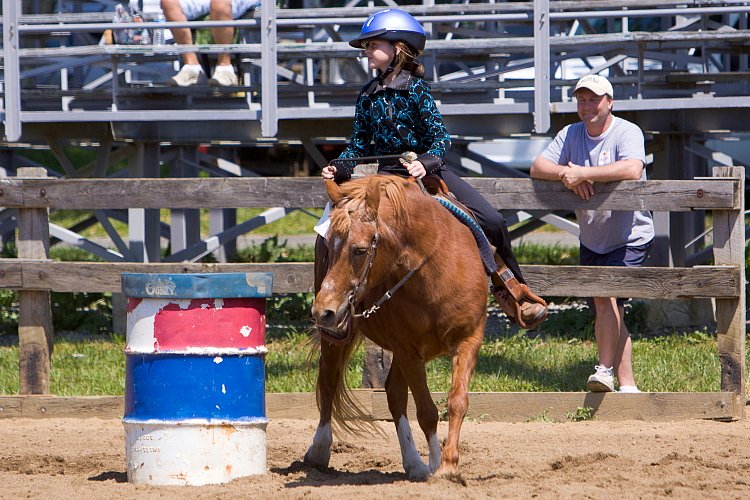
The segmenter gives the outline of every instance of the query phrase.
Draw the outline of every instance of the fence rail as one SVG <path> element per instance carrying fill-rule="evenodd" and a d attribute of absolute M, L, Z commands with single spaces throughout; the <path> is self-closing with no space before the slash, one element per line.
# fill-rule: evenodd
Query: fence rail
<path fill-rule="evenodd" d="M 261 208 L 273 206 L 290 207 L 323 207 L 327 199 L 324 187 L 319 178 L 258 177 L 222 178 L 174 178 L 88 179 L 16 178 L 0 178 L 0 205 L 9 208 L 99 209 L 150 208 L 233 208 L 246 207 Z M 513 178 L 466 178 L 496 209 L 553 210 L 596 209 L 604 210 L 629 209 L 677 212 L 708 209 L 741 209 L 736 179 L 716 178 L 712 177 L 693 180 L 668 180 L 628 181 L 597 185 L 597 196 L 591 200 L 583 200 L 557 182 L 547 182 Z"/>
<path fill-rule="evenodd" d="M 43 169 L 19 168 L 19 177 L 0 180 L 0 205 L 18 208 L 18 259 L 0 259 L 0 287 L 19 290 L 20 299 L 19 340 L 22 395 L 49 393 L 49 367 L 52 333 L 49 292 L 119 292 L 122 272 L 170 273 L 195 272 L 274 272 L 274 294 L 312 291 L 312 263 L 228 264 L 105 262 L 56 262 L 48 259 L 48 208 L 76 209 L 129 208 L 321 207 L 327 199 L 319 178 L 164 179 L 47 179 Z M 714 177 L 671 181 L 629 181 L 597 185 L 597 194 L 591 201 L 582 200 L 556 182 L 521 179 L 478 178 L 469 180 L 497 209 L 549 210 L 582 208 L 608 210 L 644 210 L 667 211 L 713 210 L 713 266 L 657 268 L 607 268 L 579 266 L 522 266 L 530 286 L 542 295 L 580 297 L 603 296 L 650 298 L 714 297 L 715 301 L 722 391 L 713 398 L 720 419 L 726 412 L 726 392 L 735 394 L 730 411 L 734 419 L 743 416 L 745 400 L 745 276 L 744 167 L 715 167 Z"/>

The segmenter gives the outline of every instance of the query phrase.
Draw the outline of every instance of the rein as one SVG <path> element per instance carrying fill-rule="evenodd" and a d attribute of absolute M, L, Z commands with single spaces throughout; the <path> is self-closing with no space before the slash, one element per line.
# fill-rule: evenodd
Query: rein
<path fill-rule="evenodd" d="M 397 291 L 429 260 L 429 255 L 418 267 L 412 269 L 393 286 L 388 290 L 369 308 L 359 313 L 354 313 L 356 298 L 365 287 L 369 273 L 372 267 L 376 251 L 380 236 L 377 229 L 368 249 L 367 259 L 360 275 L 359 283 L 349 294 L 348 301 L 351 318 L 358 318 L 362 317 L 367 319 L 380 309 L 383 304 L 392 298 Z M 351 327 L 351 321 L 349 326 Z"/>
<path fill-rule="evenodd" d="M 347 323 L 346 327 L 347 331 L 352 332 L 353 324 L 352 318 L 369 318 L 379 310 L 385 302 L 391 299 L 396 292 L 411 279 L 418 270 L 422 268 L 427 261 L 431 258 L 431 255 L 426 257 L 416 268 L 412 269 L 368 308 L 359 313 L 355 312 L 357 298 L 362 294 L 367 282 L 369 274 L 373 265 L 378 243 L 380 239 L 380 235 L 376 224 L 376 230 L 372 240 L 368 248 L 366 261 L 360 273 L 359 280 L 356 286 L 350 291 L 347 299 L 348 305 L 348 313 L 343 321 Z M 429 194 L 420 180 L 417 180 L 419 186 L 423 193 L 429 196 Z M 349 200 L 349 198 L 343 198 L 336 203 L 334 207 Z"/>
<path fill-rule="evenodd" d="M 414 274 L 424 263 L 416 268 L 411 270 L 395 285 L 391 288 L 369 308 L 360 313 L 354 313 L 356 299 L 366 285 L 368 276 L 373 264 L 378 242 L 380 237 L 377 229 L 368 249 L 367 259 L 360 275 L 359 281 L 356 287 L 349 293 L 348 302 L 350 310 L 350 316 L 353 318 L 368 318 L 380 309 L 380 307 L 394 295 Z"/>
<path fill-rule="evenodd" d="M 380 309 L 385 302 L 391 299 L 394 294 L 429 260 L 429 255 L 420 265 L 410 271 L 369 308 L 358 314 L 355 313 L 351 316 L 355 318 L 363 317 L 367 319 Z M 379 233 L 376 228 L 376 232 L 368 250 L 368 258 L 361 274 L 359 283 L 355 289 L 350 293 L 348 303 L 349 301 L 350 311 L 354 312 L 354 301 L 356 296 L 364 285 L 368 274 L 372 265 L 379 238 Z M 430 196 L 420 178 L 416 180 L 423 194 Z M 402 156 L 411 161 L 414 159 L 407 155 L 414 155 L 414 153 L 406 153 Z"/>
<path fill-rule="evenodd" d="M 356 318 L 360 317 L 369 318 L 373 314 L 379 310 L 383 303 L 384 303 L 388 300 L 413 276 L 417 269 L 413 269 L 408 272 L 395 286 L 390 289 L 377 301 L 368 309 L 359 314 L 355 314 L 352 316 Z M 352 306 L 354 305 L 350 302 Z"/>

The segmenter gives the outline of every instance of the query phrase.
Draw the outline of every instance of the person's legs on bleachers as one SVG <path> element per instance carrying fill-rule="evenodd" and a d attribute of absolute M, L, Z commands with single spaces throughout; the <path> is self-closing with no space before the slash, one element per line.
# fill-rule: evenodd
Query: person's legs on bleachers
<path fill-rule="evenodd" d="M 193 52 L 189 52 L 182 55 L 183 62 L 183 66 L 180 71 L 166 82 L 168 86 L 179 86 L 183 87 L 206 82 L 206 76 L 198 60 L 197 55 Z M 196 10 L 199 2 L 195 0 L 161 0 L 161 7 L 167 21 L 172 22 L 184 22 L 196 14 Z M 193 45 L 192 31 L 188 28 L 172 28 L 171 31 L 176 43 L 186 45 Z M 207 3 L 209 0 L 199 0 Z"/>
<path fill-rule="evenodd" d="M 231 63 L 231 54 L 223 52 L 218 55 L 217 64 L 214 70 L 212 78 L 207 82 L 212 86 L 229 86 L 238 84 L 238 80 L 234 68 Z M 232 0 L 210 0 L 210 16 L 212 20 L 220 21 L 233 19 L 232 5 Z M 216 27 L 211 29 L 215 44 L 231 44 L 234 37 L 234 28 L 230 27 Z"/>

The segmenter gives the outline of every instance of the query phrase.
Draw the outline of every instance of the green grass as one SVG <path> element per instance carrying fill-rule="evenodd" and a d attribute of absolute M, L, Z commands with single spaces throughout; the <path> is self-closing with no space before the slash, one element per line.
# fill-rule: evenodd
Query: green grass
<path fill-rule="evenodd" d="M 535 337 L 523 334 L 510 335 L 508 327 L 502 333 L 488 336 L 482 348 L 470 389 L 474 391 L 581 391 L 596 359 L 596 345 L 593 339 L 593 323 L 590 315 L 582 310 L 570 309 L 552 314 Z M 56 333 L 51 379 L 51 393 L 62 396 L 79 395 L 122 395 L 124 390 L 124 338 L 109 334 L 111 322 L 111 303 L 108 294 L 52 294 Z M 703 332 L 645 337 L 638 304 L 632 303 L 633 312 L 627 315 L 628 326 L 634 337 L 634 368 L 639 387 L 646 391 L 693 392 L 716 391 L 720 390 L 720 372 L 715 335 Z M 309 363 L 306 330 L 312 293 L 273 296 L 267 307 L 269 329 L 266 365 L 268 392 L 309 392 L 314 390 L 316 371 Z M 18 384 L 17 295 L 11 290 L 0 290 L 0 394 L 17 394 Z M 241 250 L 239 262 L 257 262 L 312 261 L 312 247 L 289 247 L 272 237 L 262 245 Z M 514 250 L 520 263 L 575 265 L 578 255 L 577 247 L 550 246 L 525 243 Z M 302 212 L 296 212 L 261 230 L 281 234 L 309 234 L 316 218 Z M 449 359 L 434 360 L 428 367 L 428 383 L 432 391 L 447 391 L 450 384 Z M 50 253 L 53 260 L 99 260 L 77 249 L 54 248 Z M 348 368 L 347 379 L 352 387 L 358 387 L 362 376 L 362 353 L 360 349 Z M 245 220 L 262 210 L 242 209 L 238 220 Z M 60 334 L 60 330 L 74 330 L 88 334 Z M 564 303 L 566 298 L 554 298 L 557 303 Z"/>
<path fill-rule="evenodd" d="M 125 374 L 124 351 L 124 337 L 116 336 L 96 338 L 69 336 L 64 336 L 55 342 L 50 382 L 52 393 L 62 396 L 123 395 Z"/>
<path fill-rule="evenodd" d="M 532 338 L 522 333 L 513 336 L 486 340 L 482 347 L 470 391 L 516 392 L 581 391 L 596 359 L 596 343 L 573 338 L 543 337 Z M 720 370 L 715 336 L 704 332 L 676 334 L 653 338 L 635 338 L 634 343 L 634 369 L 640 389 L 651 392 L 707 392 L 720 390 Z M 68 334 L 56 336 L 51 375 L 51 393 L 62 396 L 105 395 L 122 395 L 125 387 L 124 340 L 122 336 L 87 336 Z M 315 383 L 315 363 L 309 364 L 309 339 L 304 329 L 300 327 L 269 327 L 266 360 L 267 392 L 313 392 Z M 10 395 L 18 393 L 18 338 L 0 335 L 0 394 Z M 431 391 L 447 391 L 450 386 L 450 367 L 448 358 L 441 358 L 428 364 L 428 383 Z M 359 387 L 362 375 L 362 352 L 360 348 L 348 368 L 347 379 L 351 387 Z"/>

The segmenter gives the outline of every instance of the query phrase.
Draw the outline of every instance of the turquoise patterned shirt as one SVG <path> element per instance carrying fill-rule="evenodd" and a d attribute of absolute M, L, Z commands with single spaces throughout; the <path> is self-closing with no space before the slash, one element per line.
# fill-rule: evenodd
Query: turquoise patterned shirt
<path fill-rule="evenodd" d="M 369 156 L 396 155 L 411 151 L 419 155 L 418 160 L 423 163 L 428 173 L 433 173 L 441 168 L 445 154 L 450 147 L 451 141 L 441 115 L 432 96 L 429 84 L 422 79 L 413 76 L 407 71 L 402 71 L 384 88 L 376 77 L 364 86 L 356 104 L 353 130 L 348 146 L 338 158 L 343 159 Z M 336 181 L 340 182 L 350 178 L 355 162 L 337 163 Z M 379 170 L 409 175 L 403 167 L 395 160 L 381 161 Z"/>

